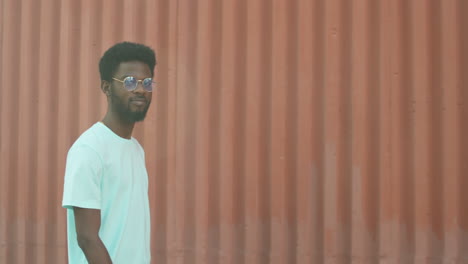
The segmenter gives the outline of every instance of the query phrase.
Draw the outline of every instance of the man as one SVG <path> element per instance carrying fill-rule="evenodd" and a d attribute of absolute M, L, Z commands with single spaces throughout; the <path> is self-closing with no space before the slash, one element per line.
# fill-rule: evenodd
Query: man
<path fill-rule="evenodd" d="M 108 109 L 102 121 L 95 124 L 82 134 L 69 150 L 67 158 L 62 206 L 67 209 L 68 255 L 70 264 L 83 263 L 150 263 L 150 220 L 148 194 L 148 179 L 143 148 L 132 135 L 135 122 L 143 120 L 150 105 L 154 86 L 153 79 L 156 62 L 155 53 L 148 47 L 137 43 L 123 42 L 115 45 L 105 52 L 99 63 L 101 79 L 101 89 L 107 97 Z"/>

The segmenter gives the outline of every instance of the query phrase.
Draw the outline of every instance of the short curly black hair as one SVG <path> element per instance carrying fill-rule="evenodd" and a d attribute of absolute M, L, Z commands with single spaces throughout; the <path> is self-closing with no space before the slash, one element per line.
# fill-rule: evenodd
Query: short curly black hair
<path fill-rule="evenodd" d="M 111 81 L 113 76 L 122 62 L 134 61 L 140 61 L 148 65 L 150 69 L 152 74 L 154 74 L 154 70 L 156 63 L 156 57 L 154 51 L 150 48 L 142 44 L 135 43 L 129 42 L 122 42 L 116 44 L 110 48 L 104 53 L 99 62 L 99 68 L 101 80 Z"/>

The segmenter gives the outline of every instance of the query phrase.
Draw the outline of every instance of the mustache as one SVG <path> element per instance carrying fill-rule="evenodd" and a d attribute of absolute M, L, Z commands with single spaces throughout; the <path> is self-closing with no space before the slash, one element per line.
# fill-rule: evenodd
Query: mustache
<path fill-rule="evenodd" d="M 138 97 L 133 97 L 128 100 L 130 101 L 142 101 L 147 102 L 148 100 L 144 97 L 136 96 Z"/>

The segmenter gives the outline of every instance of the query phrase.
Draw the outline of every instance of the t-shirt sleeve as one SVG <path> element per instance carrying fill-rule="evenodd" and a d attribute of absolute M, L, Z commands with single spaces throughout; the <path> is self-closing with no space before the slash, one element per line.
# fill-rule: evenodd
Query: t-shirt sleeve
<path fill-rule="evenodd" d="M 100 157 L 91 147 L 84 145 L 79 146 L 73 146 L 70 150 L 67 157 L 64 184 L 64 190 L 62 204 L 64 208 L 70 209 L 73 207 L 77 207 L 93 209 L 101 209 L 101 182 L 103 171 L 103 165 Z"/>

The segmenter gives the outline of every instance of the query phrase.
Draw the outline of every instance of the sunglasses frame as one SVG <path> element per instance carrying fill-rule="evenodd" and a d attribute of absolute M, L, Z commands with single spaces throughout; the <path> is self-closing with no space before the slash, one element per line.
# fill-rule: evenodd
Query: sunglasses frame
<path fill-rule="evenodd" d="M 122 80 L 112 77 L 113 80 L 120 82 L 124 85 L 123 86 L 126 90 L 131 92 L 137 89 L 139 82 L 143 87 L 143 89 L 147 92 L 152 92 L 153 90 L 153 85 L 157 83 L 153 81 L 153 78 L 146 78 L 141 80 L 137 80 L 134 76 L 127 76 Z M 125 84 L 125 80 L 128 78 L 134 78 L 137 82 L 135 88 L 131 89 L 132 90 L 128 89 L 127 88 Z M 151 81 L 151 86 L 152 90 L 151 91 L 147 90 L 143 84 L 143 80 L 144 81 L 148 79 L 152 80 Z"/>

